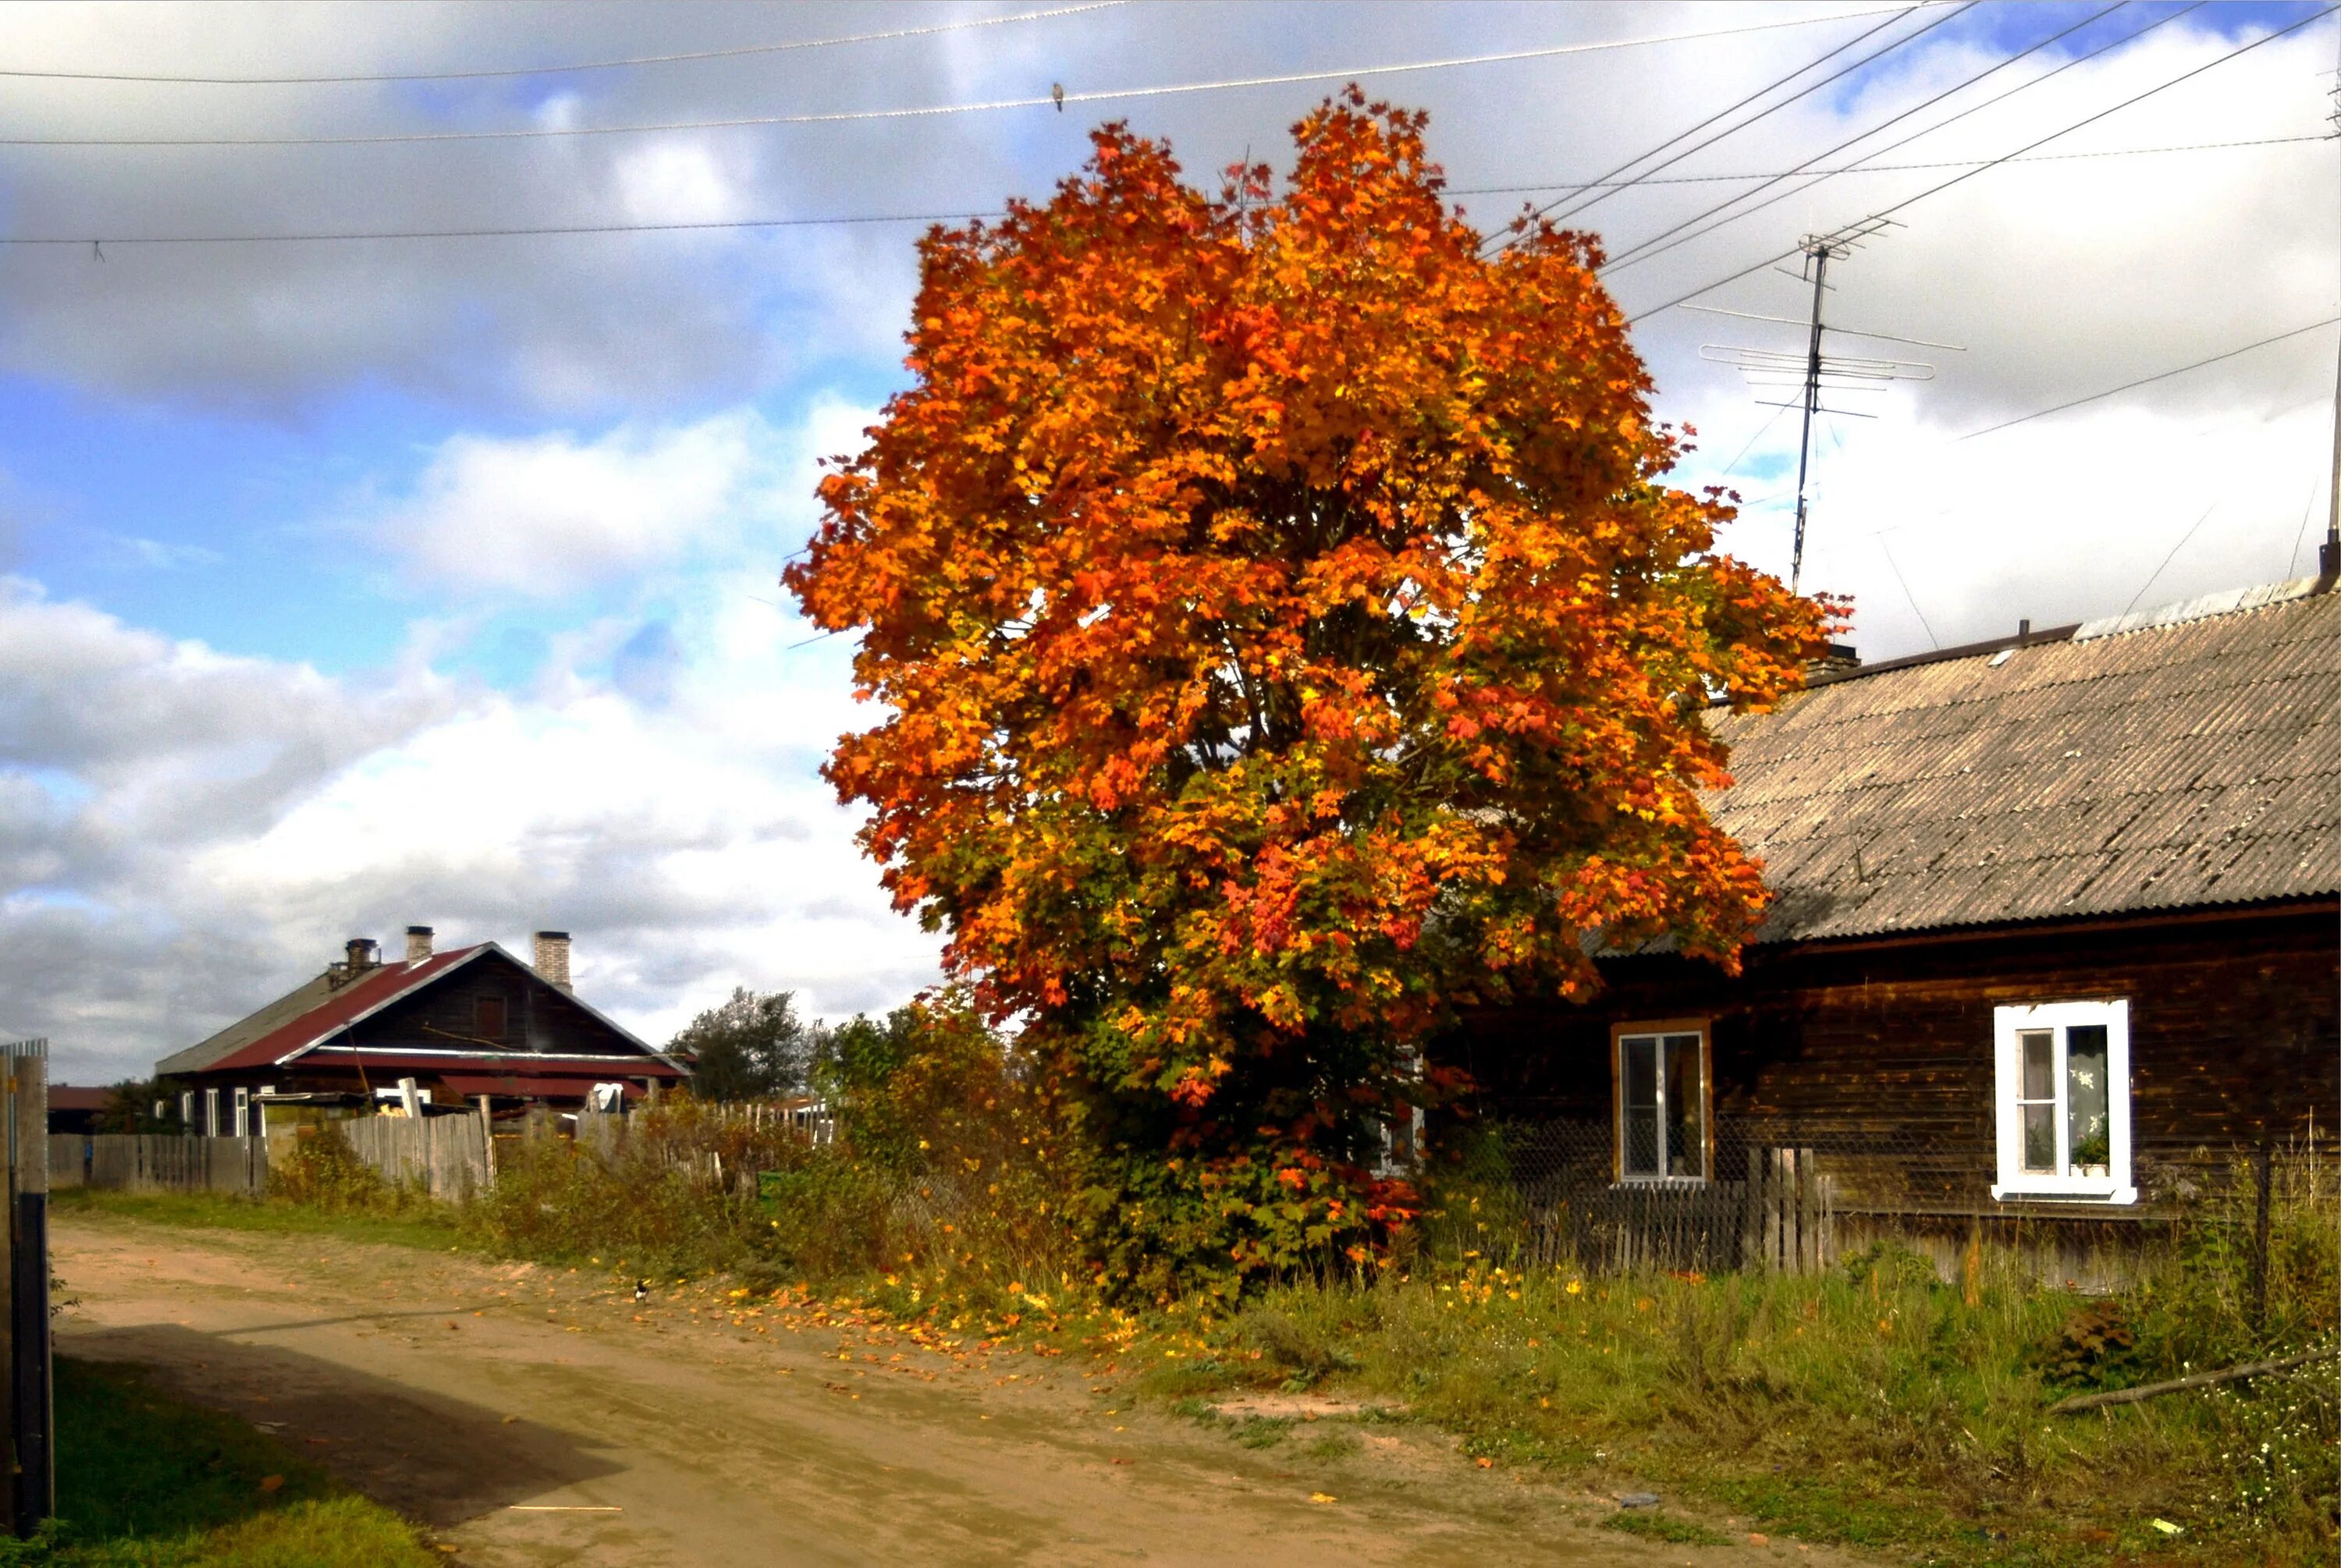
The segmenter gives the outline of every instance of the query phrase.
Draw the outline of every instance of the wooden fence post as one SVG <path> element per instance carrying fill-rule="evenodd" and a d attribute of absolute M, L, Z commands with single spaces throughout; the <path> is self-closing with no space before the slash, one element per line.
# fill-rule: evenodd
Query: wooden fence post
<path fill-rule="evenodd" d="M 13 1525 L 18 1538 L 29 1538 L 55 1511 L 47 1212 L 47 1107 L 45 1042 L 26 1042 L 22 1054 L 11 1054 L 11 1424 L 15 1454 Z"/>
<path fill-rule="evenodd" d="M 492 1097 L 484 1094 L 476 1097 L 477 1113 L 481 1130 L 483 1148 L 483 1168 L 485 1181 L 493 1185 L 497 1176 L 493 1125 Z"/>

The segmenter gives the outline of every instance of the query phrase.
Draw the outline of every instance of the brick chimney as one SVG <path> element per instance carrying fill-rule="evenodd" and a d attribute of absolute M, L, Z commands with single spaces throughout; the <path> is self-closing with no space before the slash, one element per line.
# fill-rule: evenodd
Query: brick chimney
<path fill-rule="evenodd" d="M 374 938 L 352 938 L 345 942 L 345 968 L 347 974 L 354 978 L 377 966 L 379 962 L 379 945 Z"/>
<path fill-rule="evenodd" d="M 410 965 L 419 964 L 429 959 L 433 955 L 434 932 L 432 927 L 422 925 L 410 925 L 406 929 L 406 962 Z"/>
<path fill-rule="evenodd" d="M 570 964 L 571 938 L 566 931 L 541 930 L 534 934 L 534 969 L 542 978 L 563 991 L 571 990 Z"/>

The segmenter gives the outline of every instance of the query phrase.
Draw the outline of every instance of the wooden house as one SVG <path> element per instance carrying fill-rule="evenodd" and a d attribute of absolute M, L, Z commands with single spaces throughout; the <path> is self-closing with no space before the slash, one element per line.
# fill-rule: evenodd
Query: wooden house
<path fill-rule="evenodd" d="M 536 934 L 533 968 L 493 942 L 435 952 L 430 927 L 409 927 L 405 958 L 384 963 L 371 939 L 352 939 L 342 960 L 248 1017 L 157 1064 L 157 1075 L 175 1080 L 186 1095 L 192 1126 L 215 1136 L 262 1132 L 254 1107 L 413 1108 L 477 1104 L 575 1106 L 636 1096 L 687 1075 L 676 1065 L 574 994 L 570 983 L 568 935 L 553 930 Z"/>
<path fill-rule="evenodd" d="M 1599 959 L 1607 987 L 1587 1005 L 1530 1001 L 1475 1015 L 1439 1053 L 1471 1074 L 1481 1114 L 1509 1125 L 1517 1174 L 1558 1213 L 1693 1213 L 1714 1186 L 1793 1178 L 1822 1186 L 1838 1251 L 1868 1236 L 1917 1238 L 1942 1255 L 1984 1234 L 2092 1235 L 2183 1206 L 2260 1148 L 2331 1138 L 2341 1092 L 2341 594 L 2331 575 L 1817 676 L 1770 714 L 1718 718 L 1734 781 L 1709 802 L 1715 819 L 1761 862 L 1775 899 L 1736 978 L 1656 946 Z M 1711 1236 L 1703 1256 L 1728 1264 L 1734 1250 Z"/>

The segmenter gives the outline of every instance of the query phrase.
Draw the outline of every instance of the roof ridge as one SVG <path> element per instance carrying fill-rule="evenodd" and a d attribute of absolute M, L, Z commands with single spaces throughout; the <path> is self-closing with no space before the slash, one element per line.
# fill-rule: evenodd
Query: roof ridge
<path fill-rule="evenodd" d="M 2087 621 L 2075 630 L 2070 640 L 2081 641 L 2179 625 L 2255 610 L 2328 592 L 2337 584 L 2332 573 L 2223 590 L 2138 611 L 2127 611 Z"/>

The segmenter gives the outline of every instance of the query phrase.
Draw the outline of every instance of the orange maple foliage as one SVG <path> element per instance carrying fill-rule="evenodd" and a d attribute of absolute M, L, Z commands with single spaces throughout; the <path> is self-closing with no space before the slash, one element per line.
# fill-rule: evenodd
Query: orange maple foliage
<path fill-rule="evenodd" d="M 1167 147 L 1110 125 L 1051 201 L 924 238 L 906 389 L 821 489 L 828 517 L 788 581 L 817 625 L 863 633 L 854 669 L 884 719 L 841 740 L 826 772 L 843 798 L 874 809 L 862 838 L 899 906 L 948 932 L 947 962 L 1090 1103 L 1093 1134 L 1169 1169 L 1355 1170 L 1380 1106 L 1406 1094 L 1405 1062 L 1460 1002 L 1529 983 L 1580 995 L 1597 983 L 1589 947 L 1660 933 L 1728 965 L 1764 902 L 1758 870 L 1700 808 L 1726 761 L 1705 720 L 1711 701 L 1762 706 L 1795 684 L 1832 610 L 1713 549 L 1726 501 L 1665 487 L 1679 443 L 1649 418 L 1650 382 L 1597 276 L 1593 241 L 1540 226 L 1494 255 L 1444 199 L 1418 114 L 1365 104 L 1353 88 L 1297 125 L 1298 160 L 1280 195 L 1264 165 L 1232 171 L 1216 197 L 1187 186 Z M 1308 1228 L 1370 1208 L 1311 1178 Z M 1298 1191 L 1290 1174 L 1248 1186 L 1261 1205 Z"/>

